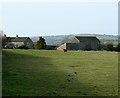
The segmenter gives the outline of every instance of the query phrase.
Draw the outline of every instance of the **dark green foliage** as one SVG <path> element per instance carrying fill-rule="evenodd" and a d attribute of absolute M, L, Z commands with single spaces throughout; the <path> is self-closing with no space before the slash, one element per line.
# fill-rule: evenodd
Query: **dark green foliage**
<path fill-rule="evenodd" d="M 46 50 L 54 50 L 50 47 L 46 47 Z"/>
<path fill-rule="evenodd" d="M 3 49 L 4 48 L 5 42 L 4 36 L 3 35 L 3 31 L 0 30 L 0 42 L 2 41 L 2 43 L 1 43 L 0 44 L 2 44 Z"/>
<path fill-rule="evenodd" d="M 100 45 L 100 49 L 103 50 L 107 50 L 107 45 L 103 43 L 101 44 Z"/>
<path fill-rule="evenodd" d="M 5 46 L 5 42 L 6 44 L 7 40 L 3 35 L 2 37 L 2 46 L 4 49 Z"/>
<path fill-rule="evenodd" d="M 21 46 L 19 46 L 18 49 L 29 49 L 27 46 L 23 45 Z"/>
<path fill-rule="evenodd" d="M 120 52 L 120 42 L 116 47 L 116 49 L 115 50 L 119 52 Z"/>
<path fill-rule="evenodd" d="M 117 51 L 117 45 L 115 48 L 112 42 L 108 42 L 106 43 L 102 43 L 100 46 L 101 51 L 102 50 L 113 51 Z"/>
<path fill-rule="evenodd" d="M 107 51 L 114 51 L 113 43 L 107 43 Z"/>
<path fill-rule="evenodd" d="M 4 32 L 0 30 L 0 41 L 2 41 L 2 43 L 1 43 L 3 48 L 5 48 L 5 44 L 7 41 L 7 40 L 4 33 L 2 33 Z"/>
<path fill-rule="evenodd" d="M 39 40 L 36 42 L 35 47 L 37 49 L 45 49 L 46 47 L 46 43 L 44 38 L 40 37 L 39 36 Z"/>
<path fill-rule="evenodd" d="M 56 48 L 56 46 L 52 46 L 46 45 L 46 50 L 55 50 Z"/>

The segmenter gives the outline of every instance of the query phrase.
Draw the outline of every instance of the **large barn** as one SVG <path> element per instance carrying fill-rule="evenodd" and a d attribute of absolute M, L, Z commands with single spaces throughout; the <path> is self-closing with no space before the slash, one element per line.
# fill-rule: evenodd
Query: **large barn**
<path fill-rule="evenodd" d="M 61 50 L 65 49 L 70 50 L 99 50 L 100 46 L 100 41 L 97 37 L 85 36 L 75 36 L 74 40 L 73 38 L 71 42 L 72 43 L 65 43 L 57 48 L 57 50 Z"/>

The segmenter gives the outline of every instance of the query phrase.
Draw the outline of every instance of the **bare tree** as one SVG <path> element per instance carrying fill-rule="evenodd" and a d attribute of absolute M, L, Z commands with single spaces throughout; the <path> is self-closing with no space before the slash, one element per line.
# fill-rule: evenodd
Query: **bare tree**
<path fill-rule="evenodd" d="M 0 49 L 2 49 L 2 44 L 3 32 L 4 31 L 0 30 Z"/>
<path fill-rule="evenodd" d="M 4 34 L 2 30 L 0 30 L 0 48 L 4 48 L 5 44 L 7 40 L 4 36 Z"/>

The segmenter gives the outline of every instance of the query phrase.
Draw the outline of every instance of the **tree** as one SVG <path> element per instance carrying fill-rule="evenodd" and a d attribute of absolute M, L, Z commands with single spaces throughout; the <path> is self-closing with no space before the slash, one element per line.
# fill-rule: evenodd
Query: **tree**
<path fill-rule="evenodd" d="M 5 46 L 6 41 L 7 43 L 7 39 L 6 38 L 2 36 L 2 46 L 4 49 Z"/>
<path fill-rule="evenodd" d="M 103 50 L 107 50 L 107 45 L 103 43 L 100 44 L 100 49 Z"/>
<path fill-rule="evenodd" d="M 5 47 L 5 42 L 6 44 L 7 40 L 4 36 L 4 34 L 2 30 L 0 30 L 0 45 L 1 43 L 3 48 Z M 2 43 L 1 42 L 2 40 Z"/>
<path fill-rule="evenodd" d="M 107 51 L 114 51 L 113 43 L 107 43 Z"/>
<path fill-rule="evenodd" d="M 120 52 L 120 43 L 118 43 L 118 45 L 116 47 L 116 51 Z"/>
<path fill-rule="evenodd" d="M 37 49 L 45 49 L 46 47 L 46 43 L 44 38 L 40 37 L 39 36 L 39 40 L 36 42 L 35 47 Z"/>

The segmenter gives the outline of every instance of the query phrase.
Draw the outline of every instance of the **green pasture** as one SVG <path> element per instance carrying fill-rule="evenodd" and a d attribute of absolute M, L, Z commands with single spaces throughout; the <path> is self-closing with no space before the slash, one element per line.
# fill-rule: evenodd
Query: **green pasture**
<path fill-rule="evenodd" d="M 118 53 L 116 52 L 100 51 L 69 51 L 66 53 L 62 52 L 64 51 L 50 50 L 30 50 L 10 49 L 4 49 L 2 50 L 3 56 L 2 69 L 3 73 L 2 88 L 3 92 L 3 96 L 117 96 L 118 94 Z"/>

